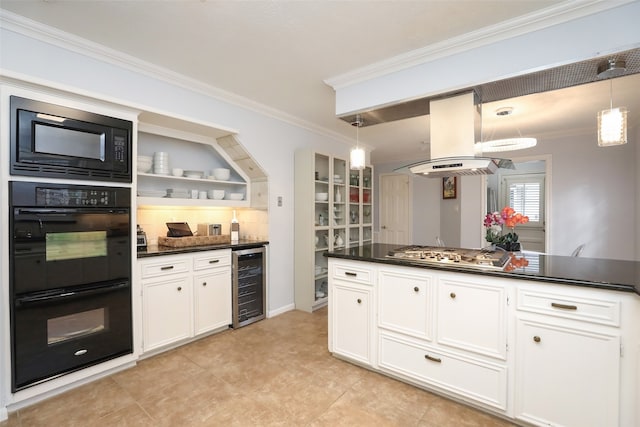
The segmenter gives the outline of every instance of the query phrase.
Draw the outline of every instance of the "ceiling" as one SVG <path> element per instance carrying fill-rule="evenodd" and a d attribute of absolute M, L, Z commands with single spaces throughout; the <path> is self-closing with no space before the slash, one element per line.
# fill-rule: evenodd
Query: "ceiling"
<path fill-rule="evenodd" d="M 277 115 L 354 140 L 355 128 L 335 117 L 335 92 L 323 81 L 393 57 L 488 27 L 514 22 L 567 2 L 550 0 L 388 1 L 228 1 L 205 0 L 193 1 L 91 1 L 61 0 L 31 1 L 1 0 L 1 8 L 198 81 L 247 100 L 266 106 Z M 483 127 L 486 133 L 502 127 L 514 129 L 524 135 L 547 135 L 554 129 L 595 129 L 596 112 L 608 106 L 610 89 L 608 80 L 586 85 L 483 104 Z M 361 128 L 360 141 L 375 149 L 370 157 L 373 163 L 410 160 L 428 156 L 429 124 L 428 115 Z M 640 74 L 614 79 L 614 99 L 629 109 L 630 117 L 640 110 Z M 493 111 L 502 106 L 514 107 L 514 113 L 508 117 L 496 117 Z M 504 127 L 496 125 L 494 120 L 509 121 Z"/>

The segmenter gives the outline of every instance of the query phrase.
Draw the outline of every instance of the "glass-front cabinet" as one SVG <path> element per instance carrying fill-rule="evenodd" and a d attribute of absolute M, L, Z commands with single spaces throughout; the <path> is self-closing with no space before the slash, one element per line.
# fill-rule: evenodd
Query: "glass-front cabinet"
<path fill-rule="evenodd" d="M 312 311 L 327 304 L 327 291 L 328 277 L 327 258 L 323 255 L 327 251 L 338 250 L 359 245 L 372 237 L 371 222 L 371 188 L 369 187 L 365 196 L 364 179 L 370 184 L 372 176 L 370 167 L 362 171 L 349 170 L 348 161 L 342 158 L 307 150 L 299 150 L 295 156 L 295 295 L 296 308 L 308 311 Z M 363 223 L 365 208 L 369 216 L 367 225 Z M 369 201 L 363 204 L 364 196 Z"/>

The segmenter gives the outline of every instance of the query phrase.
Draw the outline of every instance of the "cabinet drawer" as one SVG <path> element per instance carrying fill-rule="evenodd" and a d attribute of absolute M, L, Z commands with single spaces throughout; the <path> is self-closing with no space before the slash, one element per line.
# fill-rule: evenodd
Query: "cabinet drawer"
<path fill-rule="evenodd" d="M 190 262 L 190 258 L 162 258 L 156 262 L 148 262 L 141 263 L 141 276 L 143 279 L 153 277 L 169 274 L 182 273 L 189 272 L 191 269 Z"/>
<path fill-rule="evenodd" d="M 470 359 L 446 352 L 439 351 L 388 335 L 380 334 L 379 347 L 379 367 L 412 378 L 422 383 L 436 386 L 482 403 L 502 411 L 506 410 L 507 388 L 507 367 L 476 360 Z"/>
<path fill-rule="evenodd" d="M 206 252 L 205 254 L 201 255 L 194 256 L 194 270 L 201 270 L 223 266 L 227 266 L 231 264 L 231 250 L 218 250 L 216 251 Z"/>
<path fill-rule="evenodd" d="M 337 263 L 333 265 L 333 277 L 340 280 L 345 281 L 367 285 L 373 285 L 373 274 L 372 269 L 362 266 L 349 263 Z"/>
<path fill-rule="evenodd" d="M 572 295 L 545 293 L 527 289 L 520 289 L 518 292 L 518 299 L 517 306 L 519 310 L 537 313 L 613 326 L 620 326 L 620 302 L 613 299 L 609 300 L 598 298 L 579 297 Z"/>

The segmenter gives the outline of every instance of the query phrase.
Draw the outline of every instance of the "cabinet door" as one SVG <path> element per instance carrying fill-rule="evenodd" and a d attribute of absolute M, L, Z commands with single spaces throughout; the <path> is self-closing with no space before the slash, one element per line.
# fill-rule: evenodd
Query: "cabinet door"
<path fill-rule="evenodd" d="M 192 305 L 191 301 L 190 276 L 184 275 L 161 280 L 143 282 L 143 342 L 144 352 L 190 337 L 191 331 Z"/>
<path fill-rule="evenodd" d="M 506 320 L 507 300 L 505 291 L 503 287 L 441 278 L 438 287 L 437 339 L 438 343 L 504 360 L 506 360 L 506 341 L 507 327 Z"/>
<path fill-rule="evenodd" d="M 620 337 L 615 335 L 609 335 L 526 320 L 518 320 L 516 333 L 518 338 L 516 354 L 516 417 L 538 425 L 585 426 L 618 426 Z"/>
<path fill-rule="evenodd" d="M 231 272 L 230 268 L 219 268 L 194 276 L 194 303 L 195 311 L 194 315 L 195 327 L 195 335 L 231 325 L 232 319 Z"/>
<path fill-rule="evenodd" d="M 372 311 L 372 294 L 370 289 L 355 287 L 351 285 L 346 285 L 335 283 L 331 289 L 332 328 L 333 352 L 368 365 L 372 364 Z"/>
<path fill-rule="evenodd" d="M 412 274 L 406 271 L 394 269 L 380 269 L 378 276 L 379 301 L 378 322 L 380 327 L 385 328 L 409 335 L 415 336 L 422 339 L 431 340 L 432 318 L 432 278 L 425 273 L 421 274 Z"/>

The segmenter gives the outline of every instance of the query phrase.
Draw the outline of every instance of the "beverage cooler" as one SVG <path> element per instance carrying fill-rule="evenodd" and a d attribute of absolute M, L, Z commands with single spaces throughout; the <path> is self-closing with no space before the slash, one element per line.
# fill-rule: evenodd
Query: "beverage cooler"
<path fill-rule="evenodd" d="M 232 251 L 233 265 L 233 317 L 232 328 L 238 328 L 247 325 L 265 318 L 266 308 L 266 297 L 265 293 L 266 287 L 265 254 L 265 249 L 262 245 L 261 247 L 248 249 L 236 250 Z"/>

